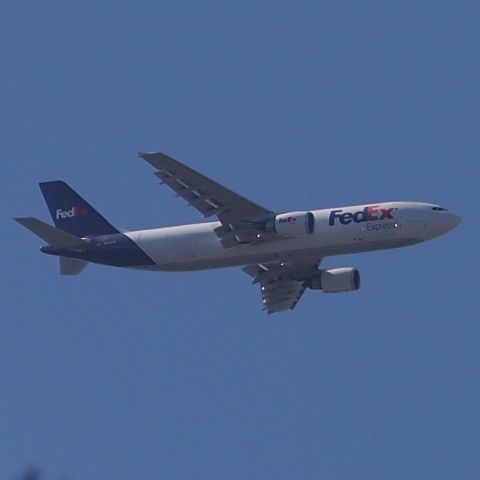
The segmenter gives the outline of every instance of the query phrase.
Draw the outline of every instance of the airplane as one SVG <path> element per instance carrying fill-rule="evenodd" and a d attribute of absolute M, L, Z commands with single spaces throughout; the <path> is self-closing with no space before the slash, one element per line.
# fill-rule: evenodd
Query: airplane
<path fill-rule="evenodd" d="M 306 289 L 319 290 L 328 293 L 356 291 L 360 286 L 360 273 L 355 267 L 320 269 L 320 262 L 326 257 L 408 246 L 435 238 L 455 228 L 461 221 L 460 217 L 435 204 L 406 201 L 384 202 L 307 211 L 276 212 L 263 207 L 232 191 L 182 163 L 160 152 L 139 153 L 139 156 L 156 169 L 155 176 L 206 218 L 217 216 L 217 221 L 132 231 L 118 230 L 62 180 L 39 183 L 55 227 L 32 217 L 14 219 L 46 242 L 41 252 L 60 257 L 60 273 L 64 275 L 78 275 L 89 262 L 104 265 L 156 271 L 190 271 L 239 266 L 259 284 L 263 309 L 269 314 L 294 308 Z"/>

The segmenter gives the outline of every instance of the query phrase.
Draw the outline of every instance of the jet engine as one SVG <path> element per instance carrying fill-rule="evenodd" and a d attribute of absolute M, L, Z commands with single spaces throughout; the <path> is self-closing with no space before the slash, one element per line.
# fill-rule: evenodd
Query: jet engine
<path fill-rule="evenodd" d="M 310 280 L 309 287 L 313 289 L 322 290 L 326 293 L 337 293 L 358 290 L 360 286 L 360 275 L 358 269 L 347 267 L 349 268 L 339 268 L 320 271 L 319 275 L 315 276 Z"/>
<path fill-rule="evenodd" d="M 289 212 L 276 215 L 275 218 L 268 222 L 265 226 L 265 230 L 268 232 L 273 232 L 285 236 L 303 234 L 310 234 L 314 232 L 314 224 L 315 222 L 313 213 L 304 211 L 298 211 L 296 212 Z"/>

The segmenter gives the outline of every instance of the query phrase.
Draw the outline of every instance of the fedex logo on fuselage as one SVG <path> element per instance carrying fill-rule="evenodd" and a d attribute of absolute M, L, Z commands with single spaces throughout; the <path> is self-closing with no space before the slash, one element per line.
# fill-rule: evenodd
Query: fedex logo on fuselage
<path fill-rule="evenodd" d="M 68 210 L 57 209 L 55 217 L 57 220 L 62 219 L 66 219 L 80 216 L 85 215 L 87 214 L 88 210 L 86 207 L 80 206 L 75 206 Z"/>
<path fill-rule="evenodd" d="M 380 207 L 379 205 L 365 206 L 362 210 L 355 212 L 348 212 L 342 213 L 344 209 L 333 210 L 330 212 L 329 221 L 329 225 L 333 226 L 337 218 L 341 225 L 346 225 L 352 222 L 357 223 L 375 221 L 389 219 L 394 219 L 392 212 L 394 208 L 385 209 Z"/>

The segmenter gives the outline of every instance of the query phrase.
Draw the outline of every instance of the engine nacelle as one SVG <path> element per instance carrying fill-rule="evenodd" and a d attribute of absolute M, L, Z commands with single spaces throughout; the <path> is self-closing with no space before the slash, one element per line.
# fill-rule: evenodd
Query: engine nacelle
<path fill-rule="evenodd" d="M 291 235 L 306 234 L 306 233 L 310 234 L 314 232 L 314 227 L 315 221 L 313 213 L 304 211 L 299 211 L 295 212 L 289 212 L 276 215 L 276 217 L 266 225 L 266 232 L 274 232 L 280 235 L 288 236 Z"/>
<path fill-rule="evenodd" d="M 311 279 L 309 286 L 313 289 L 323 290 L 326 293 L 337 293 L 358 290 L 360 286 L 360 275 L 357 269 L 348 267 L 350 268 L 339 268 L 326 270 L 322 270 L 317 276 Z"/>

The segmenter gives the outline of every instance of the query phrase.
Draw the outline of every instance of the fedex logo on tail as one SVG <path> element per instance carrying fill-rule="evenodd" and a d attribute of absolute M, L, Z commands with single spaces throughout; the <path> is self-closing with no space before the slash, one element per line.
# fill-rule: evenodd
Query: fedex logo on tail
<path fill-rule="evenodd" d="M 56 211 L 56 215 L 55 216 L 56 220 L 71 218 L 85 215 L 88 213 L 88 209 L 86 207 L 82 206 L 75 206 L 68 210 L 57 209 Z"/>
<path fill-rule="evenodd" d="M 342 213 L 343 209 L 331 210 L 329 218 L 329 225 L 333 226 L 338 218 L 340 224 L 345 225 L 349 224 L 352 222 L 357 223 L 375 221 L 389 219 L 394 219 L 392 212 L 394 208 L 385 209 L 377 205 L 363 207 L 364 209 L 353 213 L 349 212 Z"/>

